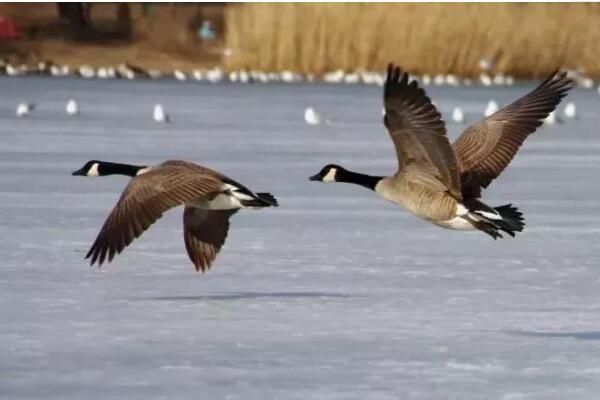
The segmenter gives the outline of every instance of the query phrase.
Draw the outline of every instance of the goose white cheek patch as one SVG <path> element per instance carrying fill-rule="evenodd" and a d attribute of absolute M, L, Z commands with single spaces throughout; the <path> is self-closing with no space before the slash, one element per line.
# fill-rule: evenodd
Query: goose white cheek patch
<path fill-rule="evenodd" d="M 88 170 L 87 175 L 88 176 L 99 176 L 98 163 L 94 163 L 90 169 Z"/>
<path fill-rule="evenodd" d="M 337 170 L 334 168 L 333 168 L 328 171 L 328 173 L 323 177 L 322 181 L 325 182 L 331 182 L 335 181 L 335 177 Z"/>
<path fill-rule="evenodd" d="M 151 168 L 149 167 L 145 167 L 147 168 L 143 168 L 137 171 L 136 176 L 138 176 L 147 172 L 151 170 Z"/>

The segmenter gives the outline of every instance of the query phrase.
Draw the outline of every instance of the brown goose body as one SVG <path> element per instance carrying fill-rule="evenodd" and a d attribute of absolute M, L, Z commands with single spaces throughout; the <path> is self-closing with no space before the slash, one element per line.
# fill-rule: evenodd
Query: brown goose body
<path fill-rule="evenodd" d="M 209 269 L 225 241 L 228 233 L 230 217 L 242 208 L 257 208 L 277 206 L 275 198 L 267 193 L 254 193 L 239 183 L 218 172 L 202 166 L 185 161 L 170 160 L 153 167 L 136 166 L 92 160 L 73 175 L 96 176 L 121 174 L 133 177 L 123 192 L 120 198 L 107 218 L 100 232 L 86 256 L 91 262 L 100 265 L 105 261 L 109 262 L 135 239 L 161 217 L 164 212 L 179 205 L 185 205 L 183 221 L 184 225 L 184 240 L 187 252 L 196 269 L 203 271 Z"/>
<path fill-rule="evenodd" d="M 572 84 L 564 72 L 555 72 L 531 92 L 495 113 L 471 126 L 451 145 L 447 137 L 444 123 L 439 112 L 416 81 L 409 82 L 408 75 L 390 64 L 384 89 L 385 124 L 394 144 L 398 160 L 398 171 L 390 177 L 376 177 L 353 172 L 336 165 L 328 165 L 310 179 L 318 181 L 355 183 L 373 190 L 385 199 L 401 206 L 413 214 L 442 227 L 458 230 L 469 230 L 478 229 L 495 238 L 501 237 L 500 230 L 512 236 L 525 226 L 520 212 L 510 204 L 493 208 L 480 201 L 482 188 L 486 188 L 508 165 L 526 138 L 535 131 L 571 88 Z"/>
<path fill-rule="evenodd" d="M 401 172 L 391 177 L 383 178 L 376 187 L 375 191 L 383 198 L 402 207 L 413 214 L 423 219 L 433 222 L 451 220 L 456 214 L 456 210 L 459 202 L 444 189 L 441 188 L 437 189 L 415 181 Z"/>

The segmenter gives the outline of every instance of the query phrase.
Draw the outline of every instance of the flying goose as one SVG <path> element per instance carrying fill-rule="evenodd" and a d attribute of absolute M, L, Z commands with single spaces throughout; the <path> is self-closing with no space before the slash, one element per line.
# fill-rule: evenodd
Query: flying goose
<path fill-rule="evenodd" d="M 187 252 L 197 271 L 208 270 L 226 239 L 230 217 L 240 209 L 269 207 L 279 205 L 274 196 L 268 193 L 254 193 L 239 183 L 218 172 L 186 161 L 174 160 L 166 161 L 156 166 L 140 166 L 92 160 L 72 174 L 83 176 L 103 176 L 117 174 L 133 177 L 124 190 L 119 200 L 107 218 L 95 241 L 86 255 L 86 259 L 91 258 L 91 266 L 97 261 L 99 266 L 105 261 L 109 262 L 136 238 L 138 237 L 168 210 L 180 205 L 185 204 L 183 219 L 184 229 L 184 240 Z"/>
<path fill-rule="evenodd" d="M 493 208 L 480 201 L 481 193 L 508 165 L 525 139 L 536 130 L 572 87 L 572 83 L 563 72 L 555 72 L 531 92 L 495 113 L 467 128 L 459 138 L 451 145 L 447 138 L 445 125 L 438 111 L 415 81 L 409 82 L 407 74 L 390 64 L 384 89 L 385 124 L 395 145 L 399 166 L 398 171 L 394 175 L 387 177 L 367 175 L 347 170 L 340 166 L 331 164 L 309 179 L 313 181 L 353 183 L 375 191 L 383 198 L 403 207 L 413 214 L 442 227 L 457 230 L 481 230 L 495 239 L 502 236 L 499 230 L 513 236 L 524 228 L 522 214 L 510 204 Z"/>

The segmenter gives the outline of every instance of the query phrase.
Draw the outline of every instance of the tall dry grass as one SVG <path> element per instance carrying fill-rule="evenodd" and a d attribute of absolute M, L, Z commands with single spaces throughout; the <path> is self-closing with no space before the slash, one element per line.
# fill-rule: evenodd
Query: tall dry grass
<path fill-rule="evenodd" d="M 228 5 L 225 13 L 226 46 L 234 51 L 225 64 L 232 69 L 292 70 L 307 73 L 321 73 L 332 70 L 380 70 L 390 61 L 395 61 L 413 73 L 455 73 L 466 76 L 479 75 L 478 60 L 500 54 L 495 70 L 520 76 L 540 76 L 559 66 L 571 68 L 584 68 L 588 74 L 600 76 L 600 4 L 566 3 L 557 4 L 545 3 L 432 3 L 428 4 L 352 3 L 248 3 Z"/>

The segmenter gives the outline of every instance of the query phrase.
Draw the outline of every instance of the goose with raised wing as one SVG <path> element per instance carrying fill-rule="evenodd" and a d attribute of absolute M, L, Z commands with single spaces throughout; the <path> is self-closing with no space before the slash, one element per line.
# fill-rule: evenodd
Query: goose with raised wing
<path fill-rule="evenodd" d="M 313 181 L 354 183 L 374 191 L 387 200 L 401 206 L 413 214 L 442 227 L 457 230 L 480 230 L 494 238 L 502 237 L 501 231 L 513 236 L 524 228 L 522 214 L 510 204 L 491 208 L 480 200 L 482 192 L 508 165 L 526 138 L 538 128 L 572 87 L 572 83 L 563 72 L 556 71 L 529 93 L 514 102 L 467 128 L 452 145 L 447 138 L 445 125 L 439 112 L 416 81 L 409 82 L 408 74 L 404 73 L 397 67 L 389 65 L 384 90 L 385 124 L 395 146 L 399 165 L 393 176 L 372 176 L 350 171 L 338 165 L 329 164 L 309 179 Z"/>
<path fill-rule="evenodd" d="M 185 246 L 189 257 L 197 270 L 205 271 L 210 267 L 224 243 L 228 233 L 230 217 L 240 209 L 272 207 L 279 205 L 271 193 L 255 193 L 232 179 L 216 171 L 187 161 L 169 160 L 155 166 L 141 166 L 92 160 L 72 174 L 82 176 L 103 176 L 117 174 L 126 175 L 132 178 L 106 220 L 97 237 L 87 254 L 85 259 L 91 259 L 91 265 L 110 261 L 161 217 L 164 212 L 179 205 L 185 205 L 183 217 Z"/>

